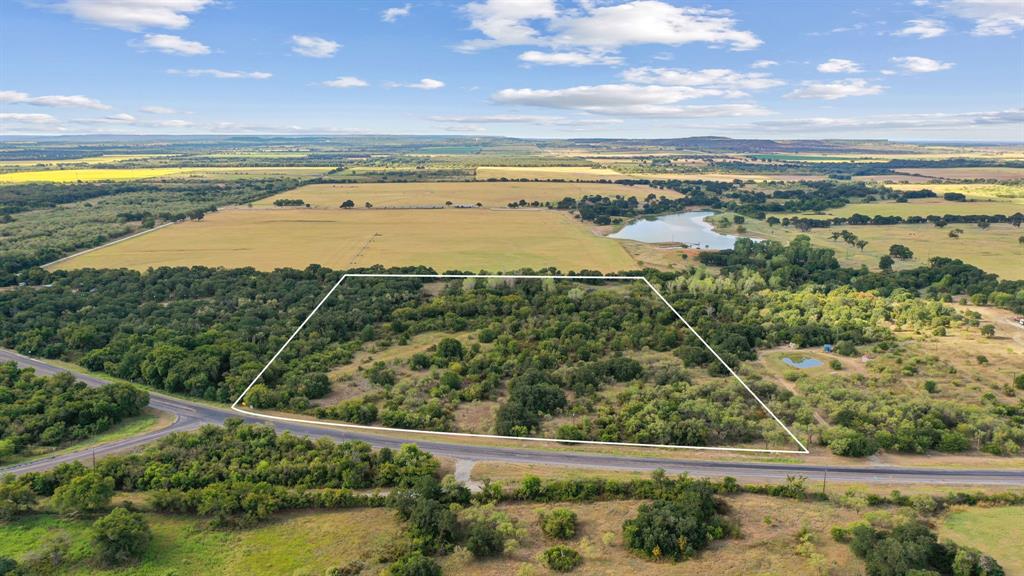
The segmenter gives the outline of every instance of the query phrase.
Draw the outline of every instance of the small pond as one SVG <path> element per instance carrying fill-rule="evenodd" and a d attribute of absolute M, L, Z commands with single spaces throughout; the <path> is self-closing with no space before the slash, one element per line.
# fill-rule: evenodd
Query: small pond
<path fill-rule="evenodd" d="M 654 218 L 639 220 L 629 224 L 610 236 L 611 238 L 631 240 L 648 243 L 681 243 L 692 247 L 722 250 L 733 248 L 738 237 L 717 233 L 711 224 L 703 220 L 715 213 L 708 211 L 698 211 L 666 215 Z"/>
<path fill-rule="evenodd" d="M 817 359 L 808 357 L 809 358 L 803 358 L 799 360 L 794 360 L 788 357 L 783 357 L 782 360 L 786 365 L 800 369 L 805 369 L 817 367 L 823 365 L 823 362 Z"/>

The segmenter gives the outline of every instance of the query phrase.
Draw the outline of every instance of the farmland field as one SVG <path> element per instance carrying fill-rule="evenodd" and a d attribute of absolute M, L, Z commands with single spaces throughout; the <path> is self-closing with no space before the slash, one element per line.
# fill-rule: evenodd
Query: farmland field
<path fill-rule="evenodd" d="M 106 164 L 124 162 L 132 160 L 144 160 L 168 157 L 170 154 L 111 154 L 107 155 L 95 156 L 71 159 L 49 160 L 6 160 L 0 161 L 0 169 L 14 167 L 36 167 L 77 164 Z"/>
<path fill-rule="evenodd" d="M 729 181 L 738 179 L 760 181 L 795 181 L 818 180 L 823 179 L 823 175 L 775 174 L 733 174 L 711 173 L 650 173 L 646 172 L 630 173 L 621 172 L 607 168 L 565 167 L 478 167 L 476 171 L 477 179 L 482 180 L 493 178 L 526 179 L 601 180 L 638 179 L 666 180 L 670 179 L 691 180 Z"/>
<path fill-rule="evenodd" d="M 848 217 L 854 214 L 893 216 L 961 215 L 991 215 L 1002 214 L 1009 215 L 1019 212 L 1024 212 L 1024 204 L 1007 201 L 989 201 L 951 202 L 936 198 L 917 199 L 903 203 L 891 202 L 880 202 L 848 204 L 840 208 L 831 209 L 821 213 L 801 213 L 802 216 L 818 217 L 810 214 L 819 214 L 837 217 Z M 785 214 L 790 217 L 795 214 Z"/>
<path fill-rule="evenodd" d="M 838 260 L 845 266 L 865 265 L 876 270 L 880 256 L 887 254 L 890 244 L 903 244 L 915 253 L 914 259 L 904 263 L 897 262 L 896 269 L 922 266 L 931 257 L 940 256 L 957 258 L 1008 280 L 1024 279 L 1024 267 L 1019 265 L 1020 257 L 1024 255 L 1024 247 L 1017 241 L 1023 231 L 1008 224 L 994 224 L 985 231 L 973 225 L 955 225 L 939 228 L 929 224 L 905 225 L 884 225 L 838 226 L 827 229 L 813 229 L 806 233 L 816 245 L 835 249 Z M 802 232 L 791 227 L 769 226 L 763 222 L 748 219 L 745 225 L 754 237 L 771 239 L 786 243 Z M 833 241 L 830 237 L 831 231 L 848 230 L 869 243 L 863 251 L 841 241 Z M 949 231 L 958 227 L 964 231 L 959 239 L 949 238 Z"/>
<path fill-rule="evenodd" d="M 143 179 L 176 175 L 189 170 L 184 168 L 131 168 L 127 169 L 78 169 L 16 172 L 0 174 L 0 183 L 48 182 L 59 183 L 71 183 L 79 181 L 128 180 Z"/>
<path fill-rule="evenodd" d="M 889 187 L 901 191 L 928 189 L 940 195 L 949 192 L 963 193 L 968 196 L 983 198 L 995 198 L 1024 200 L 1024 185 L 998 184 L 972 183 L 929 183 L 924 185 L 918 184 L 890 184 Z"/>
<path fill-rule="evenodd" d="M 1002 167 L 970 167 L 966 168 L 917 168 L 903 169 L 899 171 L 913 174 L 917 174 L 929 177 L 947 179 L 981 179 L 1004 180 L 1017 180 L 1024 179 L 1024 168 Z"/>
<path fill-rule="evenodd" d="M 566 213 L 544 210 L 495 210 L 467 209 L 330 211 L 299 209 L 264 210 L 236 209 L 217 212 L 200 221 L 179 224 L 68 260 L 60 268 L 128 268 L 144 270 L 150 267 L 196 265 L 234 267 L 250 266 L 264 271 L 282 267 L 302 268 L 314 263 L 338 269 L 379 264 L 387 266 L 428 265 L 440 271 L 453 269 L 498 271 L 553 266 L 564 270 L 593 269 L 607 272 L 629 269 L 636 265 L 617 241 L 597 236 Z"/>
<path fill-rule="evenodd" d="M 338 208 L 341 202 L 351 199 L 359 209 L 368 201 L 377 207 L 444 206 L 447 201 L 457 205 L 472 205 L 480 202 L 486 207 L 505 207 L 511 202 L 522 200 L 545 202 L 556 202 L 566 197 L 578 198 L 590 194 L 609 196 L 619 195 L 643 197 L 652 191 L 646 187 L 633 187 L 620 185 L 565 182 L 426 182 L 420 183 L 370 184 L 313 184 L 255 202 L 253 206 L 272 206 L 274 201 L 280 199 L 300 199 L 315 208 Z M 658 195 L 676 196 L 675 191 L 657 190 Z"/>

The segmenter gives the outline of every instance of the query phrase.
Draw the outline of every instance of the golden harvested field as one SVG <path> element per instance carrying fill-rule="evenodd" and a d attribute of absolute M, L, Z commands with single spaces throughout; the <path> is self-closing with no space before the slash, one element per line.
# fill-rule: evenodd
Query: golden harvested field
<path fill-rule="evenodd" d="M 930 224 L 914 225 L 836 226 L 829 229 L 813 229 L 807 233 L 815 245 L 835 249 L 837 259 L 845 266 L 865 265 L 876 270 L 880 256 L 887 254 L 891 244 L 902 244 L 914 251 L 914 258 L 906 262 L 897 262 L 896 269 L 916 267 L 926 264 L 929 258 L 939 256 L 959 259 L 1005 279 L 1016 280 L 1024 279 L 1024 266 L 1019 265 L 1024 257 L 1024 246 L 1017 241 L 1024 231 L 1009 224 L 994 224 L 985 231 L 974 225 L 950 225 L 944 228 L 938 228 Z M 747 219 L 745 225 L 751 236 L 775 240 L 786 243 L 802 232 L 791 227 L 769 226 L 762 221 Z M 863 251 L 840 240 L 831 240 L 831 231 L 848 230 L 869 243 Z M 949 232 L 957 227 L 964 231 L 959 239 L 949 238 Z M 735 230 L 725 230 L 731 234 Z"/>
<path fill-rule="evenodd" d="M 1024 179 L 1024 168 L 1002 167 L 969 167 L 965 168 L 920 168 L 900 169 L 909 174 L 916 174 L 934 178 L 951 179 L 982 179 L 1005 180 L 1019 180 Z"/>
<path fill-rule="evenodd" d="M 1019 212 L 1024 213 L 1024 204 L 1010 201 L 989 201 L 951 202 L 936 198 L 910 200 L 904 204 L 890 201 L 852 204 L 828 210 L 822 213 L 801 213 L 800 216 L 815 217 L 831 216 L 836 217 L 848 217 L 854 214 L 893 216 L 963 215 L 991 215 L 1002 214 L 1009 215 Z M 796 214 L 786 214 L 778 216 L 792 216 Z"/>
<path fill-rule="evenodd" d="M 652 191 L 660 195 L 676 195 L 672 191 L 608 184 L 564 182 L 426 182 L 422 183 L 326 184 L 313 184 L 289 191 L 255 202 L 253 206 L 272 206 L 275 199 L 300 199 L 315 208 L 338 208 L 343 201 L 350 199 L 355 202 L 356 208 L 363 208 L 367 201 L 375 207 L 405 207 L 444 206 L 447 201 L 457 205 L 475 205 L 478 201 L 486 207 L 506 207 L 509 203 L 521 200 L 545 202 L 557 202 L 566 197 L 578 198 L 589 194 L 635 196 L 641 198 Z"/>
<path fill-rule="evenodd" d="M 10 167 L 41 167 L 61 165 L 80 164 L 102 164 L 115 163 L 133 160 L 143 160 L 159 158 L 171 156 L 171 154 L 113 154 L 106 155 L 72 159 L 50 160 L 8 160 L 0 161 L 0 169 Z"/>
<path fill-rule="evenodd" d="M 128 268 L 144 270 L 150 267 L 195 265 L 256 268 L 265 271 L 283 267 L 302 268 L 314 263 L 330 267 L 428 265 L 438 270 L 509 271 L 525 267 L 540 268 L 551 266 L 564 270 L 594 269 L 609 272 L 636 268 L 635 263 L 617 241 L 597 236 L 566 213 L 544 210 L 435 209 L 421 210 L 313 210 L 301 209 L 232 209 L 214 213 L 199 221 L 178 224 L 65 261 L 59 268 Z"/>
<path fill-rule="evenodd" d="M 940 195 L 949 192 L 958 192 L 970 196 L 984 198 L 1016 199 L 1016 201 L 1024 201 L 1024 185 L 971 183 L 929 183 L 927 184 L 890 184 L 889 187 L 901 191 L 928 189 Z"/>
<path fill-rule="evenodd" d="M 823 175 L 775 174 L 732 174 L 710 173 L 626 173 L 607 168 L 565 167 L 477 167 L 476 176 L 479 181 L 492 178 L 529 179 L 598 180 L 639 179 L 665 180 L 669 179 L 692 180 L 730 181 L 735 179 L 761 181 L 800 181 L 825 179 Z"/>
<path fill-rule="evenodd" d="M 179 175 L 190 170 L 183 168 L 129 168 L 127 169 L 78 169 L 16 172 L 0 174 L 0 184 L 13 183 L 38 182 L 69 183 L 80 181 L 132 180 Z"/>

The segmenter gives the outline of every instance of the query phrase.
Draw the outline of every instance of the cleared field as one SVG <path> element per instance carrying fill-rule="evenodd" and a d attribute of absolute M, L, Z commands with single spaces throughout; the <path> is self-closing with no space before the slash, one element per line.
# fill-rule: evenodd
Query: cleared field
<path fill-rule="evenodd" d="M 633 179 L 643 179 L 666 180 L 670 179 L 723 181 L 742 180 L 765 181 L 803 181 L 824 179 L 824 175 L 772 174 L 733 174 L 711 173 L 627 173 L 605 168 L 559 167 L 477 167 L 476 176 L 479 181 L 492 178 L 527 179 L 604 180 Z"/>
<path fill-rule="evenodd" d="M 919 174 L 927 177 L 947 179 L 982 179 L 1005 180 L 1017 180 L 1024 179 L 1024 168 L 1002 167 L 968 167 L 964 168 L 920 168 L 900 169 L 909 174 Z"/>
<path fill-rule="evenodd" d="M 936 198 L 911 200 L 905 203 L 889 202 L 881 202 L 850 204 L 820 213 L 802 213 L 797 215 L 812 217 L 820 217 L 824 215 L 835 217 L 848 217 L 854 214 L 891 216 L 963 215 L 994 215 L 998 214 L 1011 215 L 1020 212 L 1024 213 L 1024 204 L 1007 201 L 989 201 L 951 202 Z M 786 216 L 793 216 L 798 214 L 786 214 Z"/>
<path fill-rule="evenodd" d="M 49 160 L 8 160 L 0 161 L 0 168 L 9 167 L 21 167 L 50 166 L 74 164 L 103 164 L 114 163 L 133 160 L 143 160 L 167 157 L 172 154 L 113 154 L 73 159 Z"/>
<path fill-rule="evenodd" d="M 279 194 L 256 202 L 253 206 L 272 206 L 274 201 L 282 198 L 299 199 L 316 208 L 338 208 L 343 201 L 351 199 L 359 209 L 369 202 L 375 207 L 392 207 L 443 206 L 448 202 L 458 205 L 474 205 L 479 202 L 486 207 L 506 207 L 509 203 L 521 200 L 545 202 L 556 202 L 568 197 L 579 198 L 585 195 L 599 194 L 605 196 L 617 195 L 642 197 L 653 191 L 647 187 L 634 187 L 610 184 L 564 182 L 425 182 L 421 183 L 371 184 L 313 184 Z M 671 191 L 657 190 L 658 195 L 676 195 Z"/>
<path fill-rule="evenodd" d="M 81 181 L 133 180 L 169 176 L 189 171 L 185 168 L 129 168 L 127 169 L 75 169 L 63 170 L 29 171 L 0 174 L 0 184 L 7 183 L 43 182 L 66 183 Z"/>
<path fill-rule="evenodd" d="M 892 244 L 903 244 L 914 252 L 914 259 L 906 262 L 897 262 L 896 268 L 909 268 L 926 264 L 929 258 L 939 256 L 959 259 L 1006 279 L 1024 279 L 1024 267 L 1020 263 L 1024 248 L 1018 240 L 1024 231 L 1009 224 L 995 224 L 983 231 L 974 225 L 950 225 L 943 229 L 925 223 L 921 225 L 841 226 L 826 229 L 813 229 L 807 233 L 816 245 L 832 248 L 841 264 L 848 266 L 865 265 L 872 269 L 877 269 L 879 258 L 886 253 Z M 769 226 L 762 221 L 748 219 L 745 225 L 751 236 L 775 240 L 786 243 L 802 232 L 791 227 Z M 863 251 L 841 241 L 831 241 L 831 231 L 848 230 L 869 243 Z M 949 232 L 957 227 L 964 230 L 959 239 L 949 238 Z"/>
<path fill-rule="evenodd" d="M 952 539 L 961 544 L 976 548 L 991 556 L 998 561 L 1008 574 L 1024 574 L 1024 547 L 1020 546 L 1024 539 L 1024 507 L 981 508 L 969 508 L 950 512 L 939 526 L 940 535 Z"/>
<path fill-rule="evenodd" d="M 240 209 L 215 212 L 202 220 L 179 224 L 65 261 L 59 268 L 128 268 L 144 270 L 150 267 L 195 265 L 256 268 L 264 271 L 282 267 L 303 268 L 314 263 L 335 268 L 381 264 L 386 266 L 429 265 L 437 270 L 508 271 L 525 267 L 540 268 L 551 266 L 564 270 L 594 269 L 609 272 L 635 268 L 635 263 L 616 240 L 599 237 L 566 213 L 546 210 L 434 209 L 422 210 L 363 210 L 359 211 L 290 209 L 271 210 Z"/>
<path fill-rule="evenodd" d="M 929 183 L 924 185 L 918 184 L 889 184 L 891 188 L 902 191 L 928 189 L 940 195 L 949 192 L 956 192 L 975 197 L 986 198 L 1017 199 L 1024 200 L 1024 185 L 996 184 L 970 183 L 963 184 L 957 183 Z"/>

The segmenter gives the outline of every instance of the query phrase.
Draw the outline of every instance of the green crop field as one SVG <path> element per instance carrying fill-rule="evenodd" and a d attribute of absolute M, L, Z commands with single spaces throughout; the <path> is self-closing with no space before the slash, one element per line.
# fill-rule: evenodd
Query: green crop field
<path fill-rule="evenodd" d="M 315 184 L 302 187 L 255 202 L 253 206 L 272 206 L 277 199 L 300 199 L 315 208 L 337 208 L 344 200 L 352 200 L 358 208 L 363 208 L 367 201 L 375 207 L 443 206 L 448 202 L 457 205 L 474 205 L 480 203 L 487 207 L 506 207 L 509 203 L 521 200 L 545 202 L 556 202 L 568 197 L 579 198 L 585 195 L 595 195 L 612 196 L 617 195 L 642 197 L 652 192 L 667 196 L 680 196 L 676 192 L 668 190 L 652 190 L 646 187 L 631 187 L 622 185 L 568 182 L 425 182 L 421 183 L 327 184 Z"/>
<path fill-rule="evenodd" d="M 878 215 L 887 216 L 895 216 L 964 215 L 1009 215 L 1020 212 L 1024 213 L 1024 204 L 1011 201 L 990 201 L 952 202 L 936 198 L 916 199 L 903 203 L 889 202 L 856 203 L 818 213 L 780 214 L 779 217 L 796 215 L 814 218 L 831 217 L 847 217 L 857 214 L 872 216 Z"/>
<path fill-rule="evenodd" d="M 924 183 L 922 184 L 888 184 L 892 189 L 904 191 L 927 189 L 940 195 L 949 192 L 961 193 L 971 197 L 1009 199 L 1019 201 L 1024 201 L 1024 185 L 1016 184 L 959 183 Z"/>
<path fill-rule="evenodd" d="M 416 210 L 314 210 L 300 209 L 234 209 L 213 213 L 201 221 L 178 224 L 68 260 L 59 268 L 130 268 L 144 270 L 150 267 L 199 265 L 233 267 L 251 266 L 264 271 L 282 267 L 302 268 L 314 263 L 338 269 L 381 264 L 386 266 L 429 265 L 440 271 L 453 269 L 499 271 L 552 266 L 565 270 L 593 269 L 608 272 L 633 268 L 636 264 L 617 241 L 597 236 L 567 213 L 545 210 L 435 209 Z"/>

